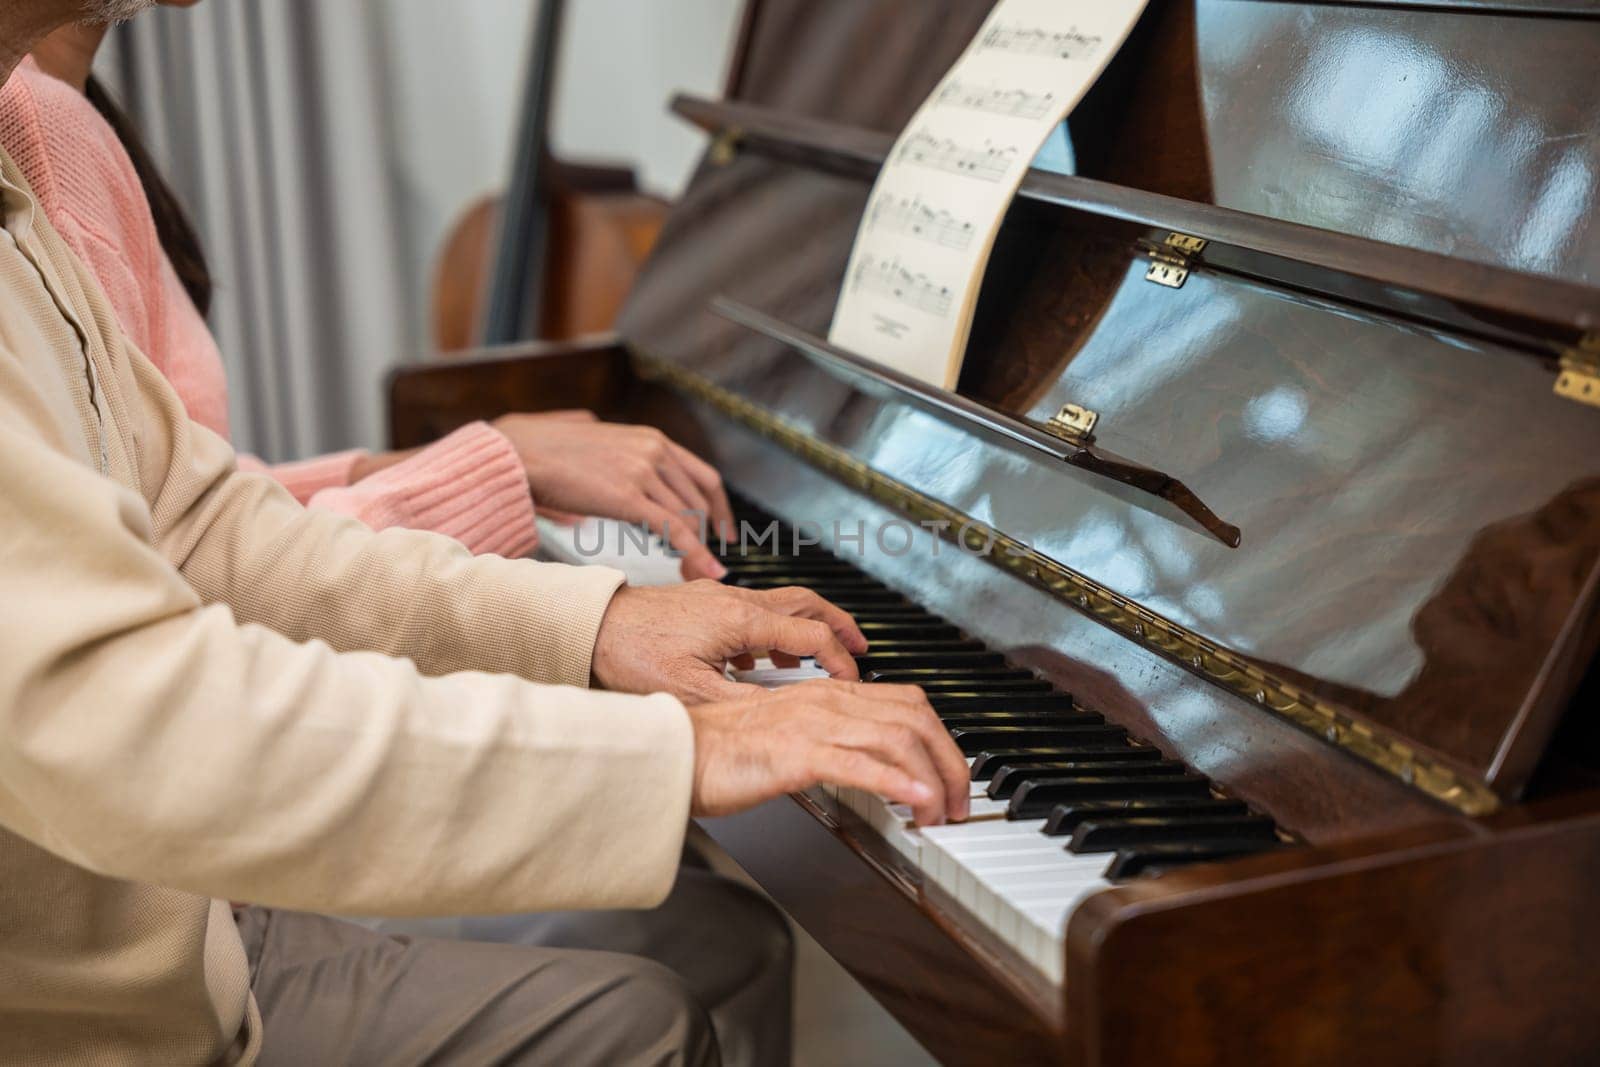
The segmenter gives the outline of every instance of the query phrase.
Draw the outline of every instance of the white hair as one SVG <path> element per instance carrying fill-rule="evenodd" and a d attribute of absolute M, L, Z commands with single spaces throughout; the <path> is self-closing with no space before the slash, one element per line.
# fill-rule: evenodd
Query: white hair
<path fill-rule="evenodd" d="M 83 11 L 83 21 L 99 24 L 122 22 L 155 5 L 155 0 L 84 0 Z"/>

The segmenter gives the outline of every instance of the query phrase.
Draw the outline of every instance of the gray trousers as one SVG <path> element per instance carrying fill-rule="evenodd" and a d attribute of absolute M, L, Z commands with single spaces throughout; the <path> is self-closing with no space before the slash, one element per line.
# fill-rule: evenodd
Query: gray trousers
<path fill-rule="evenodd" d="M 793 946 L 786 920 L 764 897 L 699 865 L 698 859 L 690 850 L 671 894 L 661 906 L 650 910 L 542 913 L 502 917 L 380 921 L 374 928 L 389 934 L 571 950 L 597 950 L 655 961 L 679 977 L 695 1001 L 709 1014 L 726 1067 L 788 1067 L 791 1049 Z"/>
<path fill-rule="evenodd" d="M 714 1067 L 720 1062 L 709 1020 L 680 978 L 653 961 L 614 954 L 388 936 L 338 919 L 252 907 L 236 915 L 264 1025 L 260 1067 L 375 1067 L 652 1064 Z"/>

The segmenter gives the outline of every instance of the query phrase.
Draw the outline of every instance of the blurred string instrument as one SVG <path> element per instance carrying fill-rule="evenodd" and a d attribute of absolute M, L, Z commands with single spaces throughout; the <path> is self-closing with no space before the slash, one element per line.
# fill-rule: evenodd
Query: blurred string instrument
<path fill-rule="evenodd" d="M 471 205 L 447 237 L 434 281 L 434 340 L 440 352 L 456 352 L 480 343 L 501 344 L 533 339 L 564 340 L 609 330 L 666 218 L 668 204 L 640 192 L 630 169 L 562 161 L 555 157 L 548 142 L 566 0 L 544 0 L 536 17 L 512 181 L 504 196 L 489 196 Z"/>

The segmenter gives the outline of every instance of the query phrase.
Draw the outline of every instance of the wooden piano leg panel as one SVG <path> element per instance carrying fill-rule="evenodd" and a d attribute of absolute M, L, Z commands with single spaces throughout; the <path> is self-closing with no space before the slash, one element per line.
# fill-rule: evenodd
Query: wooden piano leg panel
<path fill-rule="evenodd" d="M 483 350 L 449 362 L 404 366 L 392 373 L 388 388 L 390 446 L 403 449 L 427 444 L 472 421 L 493 419 L 508 413 L 584 408 L 604 415 L 615 411 L 635 384 L 627 353 L 612 337 L 600 337 L 589 340 L 559 343 L 535 343 Z"/>
<path fill-rule="evenodd" d="M 922 1043 L 945 1064 L 994 1064 L 998 1057 L 1008 1064 L 1062 1063 L 1065 1053 L 1062 1035 L 1013 994 L 903 888 L 868 863 L 857 848 L 795 799 L 781 798 L 741 816 L 700 820 L 702 826 L 783 908 L 870 991 Z"/>
<path fill-rule="evenodd" d="M 1247 869 L 1199 868 L 1140 885 L 1103 895 L 1075 915 L 1068 934 L 1068 1027 L 1083 1043 L 1088 1064 L 1218 1065 L 1600 1064 L 1600 914 L 1594 891 L 1600 880 L 1600 797 L 1590 795 L 1586 814 L 1552 813 L 1548 819 L 1394 847 L 1394 840 L 1300 854 L 1308 867 L 1289 856 L 1253 862 Z"/>

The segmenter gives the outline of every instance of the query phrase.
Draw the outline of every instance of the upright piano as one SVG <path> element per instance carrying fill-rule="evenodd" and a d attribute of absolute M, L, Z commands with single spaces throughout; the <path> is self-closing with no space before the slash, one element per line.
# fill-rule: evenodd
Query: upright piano
<path fill-rule="evenodd" d="M 822 788 L 707 827 L 738 861 L 932 1051 L 947 1063 L 1224 1064 L 1600 1063 L 1600 746 L 1594 669 L 1600 626 L 1600 2 L 1152 0 L 1140 26 L 1070 122 L 1077 173 L 1030 172 L 995 247 L 959 388 L 951 393 L 908 380 L 825 340 L 857 225 L 891 140 L 988 15 L 990 0 L 750 0 L 726 99 L 676 99 L 675 111 L 712 134 L 708 153 L 626 306 L 617 338 L 489 351 L 466 363 L 402 369 L 391 382 L 393 440 L 405 447 L 504 411 L 578 406 L 658 426 L 719 464 L 759 545 L 728 546 L 732 582 L 811 585 L 857 612 L 875 643 L 862 665 L 869 677 L 922 683 L 973 763 L 974 820 L 921 832 L 878 798 Z"/>

